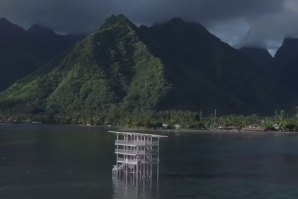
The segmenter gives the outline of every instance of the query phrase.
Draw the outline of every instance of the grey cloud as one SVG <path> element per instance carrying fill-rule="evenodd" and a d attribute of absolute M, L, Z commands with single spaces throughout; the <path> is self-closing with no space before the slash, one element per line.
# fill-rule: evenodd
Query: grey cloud
<path fill-rule="evenodd" d="M 78 31 L 95 29 L 105 18 L 114 13 L 116 14 L 121 13 L 126 15 L 138 23 L 145 23 L 149 24 L 155 22 L 166 20 L 172 17 L 179 16 L 188 20 L 192 20 L 205 22 L 214 21 L 235 17 L 251 15 L 258 15 L 279 10 L 281 6 L 281 0 L 270 0 L 270 4 L 267 0 L 227 0 L 223 1 L 213 0 L 1 0 L 0 5 L 0 13 L 16 21 L 28 26 L 28 25 L 36 22 L 45 23 L 62 31 Z"/>
<path fill-rule="evenodd" d="M 26 27 L 27 27 L 35 23 L 40 23 L 44 25 L 48 26 L 60 32 L 81 32 L 92 31 L 101 24 L 106 17 L 112 13 L 111 8 L 115 8 L 112 1 L 96 0 L 81 0 L 83 1 L 67 0 L 1 0 L 0 5 L 0 13 L 5 17 L 7 17 L 11 20 Z"/>
<path fill-rule="evenodd" d="M 129 14 L 135 21 L 149 23 L 167 20 L 173 16 L 177 16 L 182 17 L 187 20 L 198 21 L 198 22 L 207 24 L 229 19 L 231 18 L 246 17 L 254 17 L 262 15 L 269 13 L 276 12 L 280 10 L 282 6 L 281 0 L 271 0 L 269 4 L 267 0 L 207 0 L 140 0 L 132 0 L 129 2 L 134 2 L 133 6 L 127 6 L 124 12 Z"/>
<path fill-rule="evenodd" d="M 298 28 L 296 24 L 297 24 L 298 15 L 291 13 L 278 13 L 278 14 L 267 16 L 253 23 L 249 33 L 246 36 L 241 43 L 241 45 L 245 45 L 249 44 L 256 45 L 260 43 L 260 41 L 263 41 L 263 45 L 267 45 L 265 44 L 270 41 L 275 40 L 286 37 L 293 37 L 298 34 Z"/>
<path fill-rule="evenodd" d="M 282 42 L 285 37 L 298 37 L 298 28 L 297 24 L 298 14 L 298 2 L 293 0 L 284 1 L 284 6 L 282 11 L 268 15 L 263 16 L 263 17 L 258 19 L 251 22 L 251 28 L 249 32 L 242 40 L 239 44 L 241 46 L 262 46 L 272 50 L 277 48 Z M 289 7 L 290 4 L 293 7 Z"/>
<path fill-rule="evenodd" d="M 223 39 L 233 44 L 239 41 L 243 44 L 255 43 L 266 40 L 266 34 L 272 41 L 281 31 L 283 35 L 288 31 L 295 35 L 297 28 L 288 27 L 287 22 L 292 19 L 285 12 L 290 10 L 294 13 L 296 9 L 295 4 L 296 0 L 0 0 L 0 11 L 1 15 L 18 24 L 27 27 L 35 23 L 40 23 L 50 27 L 59 32 L 88 32 L 97 29 L 110 14 L 124 14 L 138 24 L 145 24 L 149 25 L 153 23 L 165 21 L 177 16 L 189 20 L 199 22 L 206 26 Z M 242 22 L 251 27 L 251 34 L 243 39 L 243 31 L 241 27 L 246 28 L 234 20 Z M 266 31 L 264 24 L 273 22 L 279 20 L 280 29 L 270 28 L 271 32 Z M 291 27 L 292 22 L 288 22 Z"/>

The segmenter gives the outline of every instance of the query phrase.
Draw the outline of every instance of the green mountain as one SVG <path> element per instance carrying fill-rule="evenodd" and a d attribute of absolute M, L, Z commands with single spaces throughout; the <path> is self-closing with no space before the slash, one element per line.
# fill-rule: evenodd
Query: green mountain
<path fill-rule="evenodd" d="M 71 52 L 61 59 L 54 60 L 43 69 L 23 80 L 19 81 L 2 94 L 0 99 L 1 109 L 10 112 L 18 112 L 34 114 L 45 114 L 58 117 L 69 118 L 76 120 L 93 117 L 101 117 L 110 111 L 117 109 L 124 109 L 123 113 L 141 109 L 153 110 L 159 101 L 167 92 L 169 85 L 164 78 L 164 67 L 161 60 L 151 54 L 148 48 L 138 35 L 138 28 L 123 16 L 116 17 L 112 15 L 100 29 L 77 44 Z"/>
<path fill-rule="evenodd" d="M 71 35 L 59 35 L 50 30 L 39 25 L 34 25 L 26 31 L 22 28 L 10 22 L 4 18 L 0 18 L 0 91 L 4 90 L 17 80 L 26 76 L 53 58 L 71 47 L 76 42 L 81 39 L 81 36 Z"/>
<path fill-rule="evenodd" d="M 26 78 L 20 80 L 0 95 L 0 110 L 5 114 L 41 115 L 55 121 L 61 121 L 69 123 L 79 123 L 94 122 L 100 124 L 110 120 L 114 121 L 125 118 L 130 115 L 147 114 L 158 111 L 178 110 L 211 113 L 215 108 L 221 114 L 236 113 L 246 113 L 265 112 L 272 107 L 270 83 L 267 79 L 258 74 L 258 70 L 250 59 L 209 33 L 205 28 L 198 24 L 185 22 L 181 19 L 176 18 L 166 23 L 147 27 L 137 27 L 125 17 L 121 15 L 108 18 L 101 28 L 75 45 L 74 49 L 65 55 L 56 58 L 37 71 Z"/>

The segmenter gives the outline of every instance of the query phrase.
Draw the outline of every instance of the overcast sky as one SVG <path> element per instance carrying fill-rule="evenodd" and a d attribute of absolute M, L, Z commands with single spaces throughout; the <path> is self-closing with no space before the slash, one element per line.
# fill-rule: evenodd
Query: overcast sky
<path fill-rule="evenodd" d="M 157 22 L 162 22 L 168 20 L 173 17 L 181 17 L 186 20 L 198 22 L 204 25 L 213 33 L 225 41 L 234 46 L 264 46 L 273 51 L 278 47 L 285 36 L 298 37 L 298 0 L 0 0 L 0 16 L 8 18 L 9 20 L 26 28 L 35 23 L 39 23 L 47 26 L 59 32 L 70 33 L 76 33 L 89 32 L 95 30 L 103 23 L 106 18 L 112 14 L 124 14 L 137 24 L 143 24 L 150 25 Z"/>

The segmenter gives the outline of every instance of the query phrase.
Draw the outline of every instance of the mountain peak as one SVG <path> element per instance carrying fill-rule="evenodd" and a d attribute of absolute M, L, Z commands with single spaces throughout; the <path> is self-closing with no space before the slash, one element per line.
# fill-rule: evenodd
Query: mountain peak
<path fill-rule="evenodd" d="M 166 27 L 172 29 L 174 28 L 175 30 L 180 29 L 182 30 L 185 29 L 193 30 L 197 32 L 210 34 L 208 30 L 202 25 L 200 23 L 192 22 L 185 21 L 185 20 L 179 17 L 174 17 L 176 18 L 173 18 L 167 22 L 161 24 L 157 24 L 151 27 Z"/>
<path fill-rule="evenodd" d="M 15 29 L 23 29 L 17 25 L 16 25 L 12 23 L 7 19 L 5 17 L 1 17 L 3 18 L 0 18 L 0 27 L 4 28 L 4 30 L 9 28 L 10 29 L 14 28 Z"/>
<path fill-rule="evenodd" d="M 179 24 L 184 24 L 185 22 L 182 18 L 178 17 L 175 17 L 171 19 L 168 23 Z"/>
<path fill-rule="evenodd" d="M 298 38 L 294 37 L 287 37 L 283 40 L 286 41 L 297 41 L 298 39 Z"/>
<path fill-rule="evenodd" d="M 166 22 L 165 23 L 157 24 L 157 26 L 161 26 L 174 27 L 185 27 L 183 26 L 187 25 L 187 21 L 186 23 L 182 18 L 178 17 L 175 17 Z"/>
<path fill-rule="evenodd" d="M 288 38 L 285 38 L 282 45 L 278 50 L 275 55 L 275 57 L 277 60 L 284 59 L 289 59 L 293 58 L 297 56 L 298 44 L 298 38 L 286 37 Z"/>
<path fill-rule="evenodd" d="M 298 44 L 298 38 L 288 37 L 284 39 L 282 46 L 292 45 L 290 46 L 294 45 L 297 46 Z"/>
<path fill-rule="evenodd" d="M 1 17 L 0 19 L 0 23 L 10 23 L 5 17 Z"/>
<path fill-rule="evenodd" d="M 112 15 L 108 18 L 106 19 L 107 21 L 110 20 L 119 20 L 130 21 L 125 15 L 121 14 L 117 15 Z"/>
<path fill-rule="evenodd" d="M 22 38 L 24 36 L 25 30 L 17 25 L 14 24 L 9 21 L 5 18 L 0 18 L 0 40 L 5 41 L 5 42 L 15 40 L 17 38 Z M 12 40 L 11 40 L 7 38 L 11 38 Z M 14 39 L 12 39 L 13 37 Z"/>
<path fill-rule="evenodd" d="M 39 24 L 35 24 L 31 26 L 27 31 L 29 34 L 40 35 L 45 35 L 50 36 L 55 35 L 55 32 L 52 30 L 51 29 Z"/>
<path fill-rule="evenodd" d="M 119 15 L 112 15 L 108 18 L 106 20 L 102 26 L 102 28 L 104 28 L 112 26 L 121 26 L 126 25 L 136 28 L 136 26 L 125 16 L 121 14 Z"/>

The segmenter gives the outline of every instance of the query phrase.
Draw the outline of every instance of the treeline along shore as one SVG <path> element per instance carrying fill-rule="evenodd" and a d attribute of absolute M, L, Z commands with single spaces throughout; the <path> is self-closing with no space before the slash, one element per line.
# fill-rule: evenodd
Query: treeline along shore
<path fill-rule="evenodd" d="M 264 131 L 287 132 L 298 132 L 298 119 L 297 115 L 288 115 L 283 111 L 277 112 L 272 116 L 266 116 L 250 115 L 246 116 L 242 115 L 230 115 L 218 116 L 214 114 L 209 116 L 203 117 L 201 113 L 182 111 L 162 111 L 156 112 L 152 111 L 144 112 L 136 112 L 129 114 L 122 114 L 119 112 L 115 112 L 103 115 L 97 114 L 97 115 L 81 117 L 64 117 L 61 114 L 60 117 L 48 115 L 34 115 L 0 114 L 0 122 L 5 123 L 36 123 L 59 124 L 69 124 L 85 126 L 116 126 L 125 129 L 131 129 L 146 130 L 150 129 L 169 130 L 178 130 L 181 132 L 193 130 L 200 131 L 200 130 L 216 132 L 217 131 L 221 132 L 225 131 L 230 132 L 243 132 Z"/>

